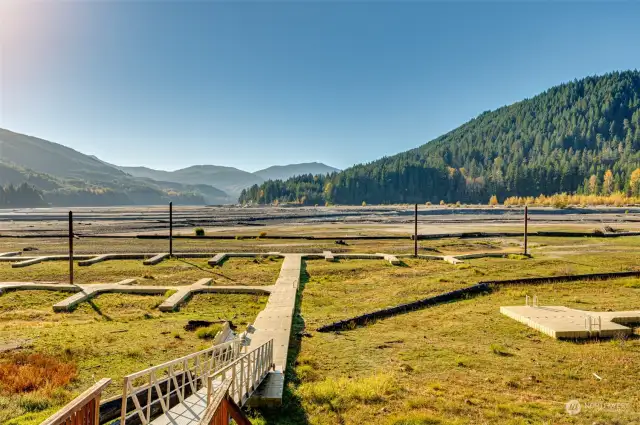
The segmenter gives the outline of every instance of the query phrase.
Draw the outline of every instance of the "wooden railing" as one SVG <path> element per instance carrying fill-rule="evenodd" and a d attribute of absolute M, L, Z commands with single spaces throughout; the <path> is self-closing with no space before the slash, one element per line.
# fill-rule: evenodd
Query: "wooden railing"
<path fill-rule="evenodd" d="M 239 338 L 232 341 L 215 346 L 127 376 L 124 379 L 120 425 L 126 425 L 127 417 L 137 415 L 139 421 L 144 425 L 150 423 L 153 418 L 162 414 L 166 414 L 175 404 L 182 403 L 188 397 L 207 385 L 207 379 L 212 373 L 225 367 L 240 357 L 243 341 Z M 129 397 L 133 403 L 133 409 L 128 413 Z"/>
<path fill-rule="evenodd" d="M 104 389 L 111 381 L 108 377 L 101 380 L 76 398 L 57 413 L 40 424 L 43 425 L 99 425 L 99 410 L 101 394 Z"/>
<path fill-rule="evenodd" d="M 240 357 L 225 367 L 215 372 L 209 376 L 207 394 L 207 408 L 201 420 L 199 425 L 211 425 L 228 424 L 230 415 L 237 424 L 250 424 L 240 410 L 267 375 L 274 368 L 273 353 L 273 339 L 250 352 Z"/>

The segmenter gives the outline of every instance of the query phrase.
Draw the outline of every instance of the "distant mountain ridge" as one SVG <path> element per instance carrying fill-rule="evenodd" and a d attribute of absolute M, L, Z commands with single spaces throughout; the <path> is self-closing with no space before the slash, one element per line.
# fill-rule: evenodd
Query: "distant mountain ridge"
<path fill-rule="evenodd" d="M 237 198 L 243 190 L 257 184 L 261 184 L 268 180 L 285 180 L 294 176 L 311 174 L 316 175 L 323 175 L 332 173 L 339 170 L 324 164 L 316 162 L 269 167 L 252 173 L 232 167 L 213 165 L 197 165 L 174 171 L 157 170 L 146 167 L 135 167 L 117 166 L 122 171 L 136 177 L 143 177 L 156 180 L 173 181 L 186 184 L 201 184 L 207 182 L 224 191 L 230 195 Z"/>
<path fill-rule="evenodd" d="M 340 170 L 322 163 L 314 162 L 309 163 L 305 163 L 285 165 L 284 166 L 276 165 L 252 173 L 261 177 L 264 181 L 271 180 L 285 180 L 295 176 L 311 174 L 314 175 L 325 175 L 340 171 Z"/>
<path fill-rule="evenodd" d="M 40 201 L 56 206 L 148 205 L 166 203 L 172 201 L 185 204 L 226 204 L 235 203 L 243 189 L 262 183 L 269 178 L 285 179 L 298 174 L 312 174 L 330 172 L 336 169 L 323 164 L 313 163 L 271 167 L 252 173 L 232 167 L 212 165 L 197 165 L 174 171 L 155 170 L 147 167 L 122 167 L 111 164 L 91 155 L 87 155 L 57 143 L 0 128 L 0 187 L 11 185 L 16 187 L 25 183 L 40 191 Z M 11 206 L 0 202 L 0 207 Z"/>
<path fill-rule="evenodd" d="M 251 173 L 231 167 L 211 165 L 196 165 L 190 167 L 174 171 L 155 170 L 147 167 L 119 167 L 119 169 L 135 177 L 145 177 L 157 180 L 172 181 L 187 184 L 210 184 L 224 191 L 236 199 L 242 189 L 264 181 Z"/>

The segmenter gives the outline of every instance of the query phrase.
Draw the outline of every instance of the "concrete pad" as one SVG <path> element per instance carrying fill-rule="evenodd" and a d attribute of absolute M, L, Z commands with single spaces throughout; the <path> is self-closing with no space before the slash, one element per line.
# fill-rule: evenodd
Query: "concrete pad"
<path fill-rule="evenodd" d="M 25 267 L 43 262 L 54 261 L 69 261 L 69 255 L 48 255 L 50 256 L 31 257 L 27 259 L 23 257 L 22 261 L 12 264 L 12 268 L 18 268 Z M 74 260 L 86 260 L 96 256 L 94 255 L 78 255 L 74 256 Z M 12 257 L 8 257 L 7 259 L 12 259 Z"/>
<path fill-rule="evenodd" d="M 478 253 L 468 254 L 456 255 L 455 258 L 462 260 L 467 259 L 490 258 L 504 258 L 508 256 L 510 254 L 517 254 L 513 252 L 506 253 L 502 252 L 498 253 Z"/>
<path fill-rule="evenodd" d="M 563 339 L 581 339 L 597 337 L 605 338 L 620 335 L 630 335 L 634 330 L 618 323 L 627 323 L 640 322 L 640 311 L 604 312 L 596 312 L 573 309 L 561 306 L 508 306 L 499 308 L 501 313 L 515 320 L 554 338 Z M 588 323 L 589 319 L 592 324 L 590 330 Z M 596 324 L 601 322 L 601 328 Z"/>
<path fill-rule="evenodd" d="M 438 255 L 434 255 L 418 254 L 417 258 L 420 259 L 433 260 L 440 260 L 440 261 L 444 260 L 444 256 Z M 396 258 L 416 258 L 413 254 L 398 254 L 394 256 L 398 257 Z"/>
<path fill-rule="evenodd" d="M 463 263 L 463 261 L 453 256 L 445 256 L 444 255 L 443 260 L 451 264 L 453 264 L 455 265 Z"/>
<path fill-rule="evenodd" d="M 149 265 L 155 265 L 161 262 L 170 257 L 170 253 L 162 253 L 143 261 L 143 265 L 151 266 Z"/>
<path fill-rule="evenodd" d="M 184 303 L 186 300 L 192 293 L 191 287 L 186 287 L 186 288 L 178 290 L 166 300 L 158 307 L 160 311 L 166 312 L 170 312 L 176 310 L 180 304 Z"/>
<path fill-rule="evenodd" d="M 78 264 L 80 266 L 89 266 L 101 262 L 112 260 L 138 260 L 146 258 L 149 254 L 141 253 L 110 253 L 93 257 L 83 261 L 79 261 Z"/>
<path fill-rule="evenodd" d="M 335 261 L 335 259 L 333 253 L 330 251 L 323 251 L 323 255 L 325 260 L 329 262 L 331 262 Z"/>
<path fill-rule="evenodd" d="M 32 282 L 2 282 L 0 285 L 0 295 L 7 291 L 14 290 L 45 290 L 65 292 L 77 292 L 81 291 L 81 288 L 75 285 L 64 284 L 60 284 L 53 282 L 34 283 Z"/>
<path fill-rule="evenodd" d="M 88 260 L 79 261 L 77 266 L 89 266 L 106 260 L 109 258 L 109 254 L 103 254 L 105 255 L 100 255 L 95 257 Z"/>
<path fill-rule="evenodd" d="M 200 287 L 210 284 L 212 280 L 211 278 L 205 278 L 207 279 L 202 279 L 190 286 L 179 289 L 159 306 L 160 311 L 169 312 L 176 310 L 179 306 L 183 303 Z"/>
<path fill-rule="evenodd" d="M 182 258 L 186 259 L 189 258 L 193 259 L 208 258 L 212 257 L 215 254 L 211 253 L 175 253 L 173 254 L 174 258 Z"/>
<path fill-rule="evenodd" d="M 137 283 L 137 279 L 133 278 L 129 279 L 126 279 L 116 283 L 116 285 L 133 285 Z"/>
<path fill-rule="evenodd" d="M 225 253 L 221 253 L 217 254 L 207 262 L 211 266 L 216 266 L 223 262 L 227 257 L 227 254 Z"/>
<path fill-rule="evenodd" d="M 342 253 L 338 254 L 334 254 L 335 259 L 384 259 L 384 254 L 357 254 L 345 253 Z"/>
<path fill-rule="evenodd" d="M 22 261 L 12 264 L 12 268 L 21 268 L 40 263 L 47 257 L 33 257 L 35 258 L 26 259 Z"/>
<path fill-rule="evenodd" d="M 400 265 L 401 263 L 401 261 L 394 255 L 388 254 L 378 253 L 375 255 L 382 256 L 383 259 L 388 262 L 392 265 Z"/>
<path fill-rule="evenodd" d="M 88 289 L 82 288 L 81 292 L 79 292 L 70 297 L 63 300 L 53 305 L 53 310 L 56 312 L 60 312 L 71 311 L 74 307 L 83 302 L 87 301 L 96 296 L 99 292 L 99 288 L 92 288 Z"/>
<path fill-rule="evenodd" d="M 27 256 L 8 256 L 4 257 L 0 257 L 0 262 L 19 262 L 36 258 L 38 258 L 39 257 Z"/>

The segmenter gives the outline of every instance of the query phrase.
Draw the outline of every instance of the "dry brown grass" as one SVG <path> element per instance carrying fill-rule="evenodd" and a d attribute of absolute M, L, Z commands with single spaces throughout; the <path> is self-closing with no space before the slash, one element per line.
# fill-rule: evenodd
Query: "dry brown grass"
<path fill-rule="evenodd" d="M 77 368 L 75 364 L 64 362 L 51 356 L 36 353 L 32 354 L 24 354 L 20 353 L 4 359 L 0 366 L 0 391 L 6 394 L 17 394 L 38 391 L 48 394 L 57 388 L 64 387 L 77 377 Z"/>

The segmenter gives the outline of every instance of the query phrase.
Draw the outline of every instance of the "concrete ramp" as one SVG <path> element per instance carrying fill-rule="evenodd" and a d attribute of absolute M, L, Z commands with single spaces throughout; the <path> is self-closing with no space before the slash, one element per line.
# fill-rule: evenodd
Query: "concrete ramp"
<path fill-rule="evenodd" d="M 158 264 L 171 256 L 170 255 L 169 253 L 160 253 L 148 259 L 143 261 L 143 265 L 145 265 L 149 266 Z"/>

